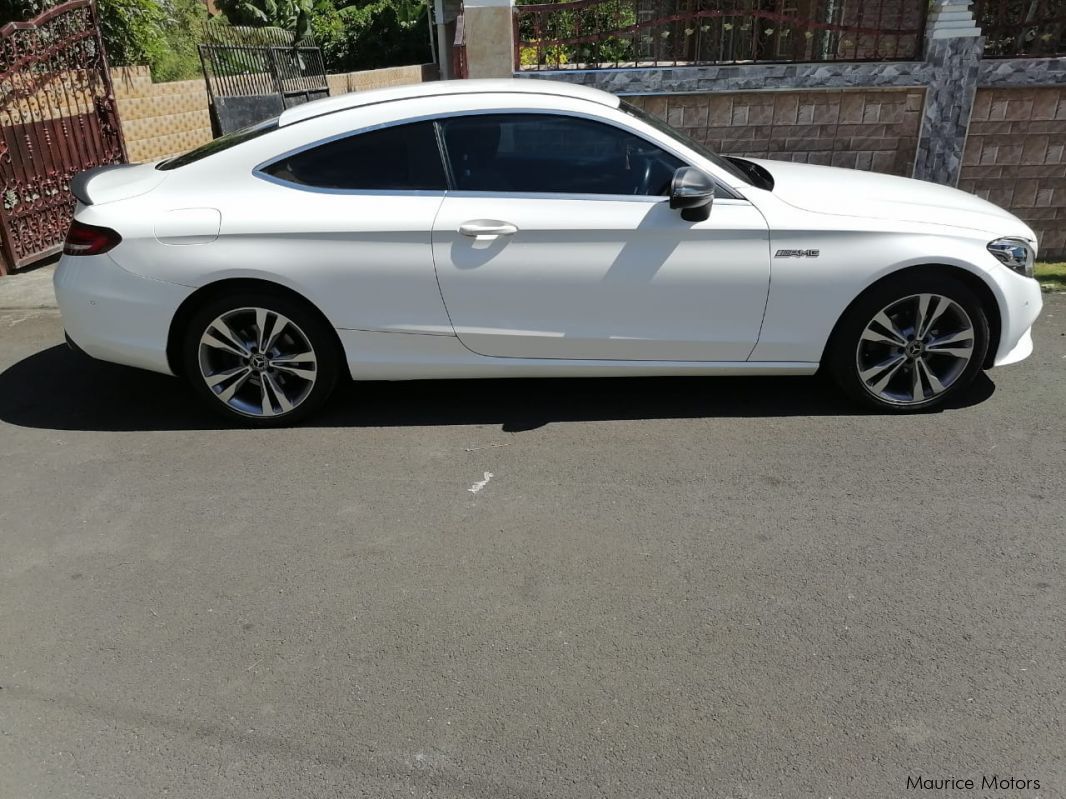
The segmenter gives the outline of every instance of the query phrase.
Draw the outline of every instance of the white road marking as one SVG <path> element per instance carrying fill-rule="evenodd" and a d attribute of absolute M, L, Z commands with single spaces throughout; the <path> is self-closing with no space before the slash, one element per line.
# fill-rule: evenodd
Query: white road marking
<path fill-rule="evenodd" d="M 492 443 L 482 446 L 477 446 L 468 448 L 464 448 L 464 452 L 472 452 L 492 448 L 498 448 L 510 446 L 510 442 L 506 443 Z"/>
<path fill-rule="evenodd" d="M 471 494 L 476 494 L 487 485 L 494 475 L 490 472 L 483 472 L 483 479 L 474 483 L 468 490 Z"/>

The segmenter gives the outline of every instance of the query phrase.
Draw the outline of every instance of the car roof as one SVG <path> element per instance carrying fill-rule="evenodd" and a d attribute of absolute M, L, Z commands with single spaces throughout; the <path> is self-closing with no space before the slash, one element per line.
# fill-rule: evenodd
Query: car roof
<path fill-rule="evenodd" d="M 586 100 L 614 108 L 620 104 L 619 97 L 600 90 L 574 84 L 536 79 L 464 79 L 431 82 L 358 92 L 320 99 L 287 109 L 279 117 L 278 126 L 284 126 L 307 119 L 359 107 L 401 100 L 456 95 L 483 94 L 522 94 L 549 95 Z"/>

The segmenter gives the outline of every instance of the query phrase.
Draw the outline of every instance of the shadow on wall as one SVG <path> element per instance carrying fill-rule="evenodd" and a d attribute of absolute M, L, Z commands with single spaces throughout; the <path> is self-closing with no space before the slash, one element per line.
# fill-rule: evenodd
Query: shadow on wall
<path fill-rule="evenodd" d="M 509 433 L 535 429 L 554 422 L 657 419 L 850 415 L 863 412 L 847 402 L 831 384 L 816 377 L 670 377 L 662 378 L 537 379 L 523 380 L 460 380 L 346 383 L 340 386 L 326 410 L 311 420 L 308 426 L 341 428 L 492 424 Z M 58 345 L 24 359 L 0 374 L 0 421 L 31 428 L 89 431 L 147 431 L 218 429 L 233 426 L 202 408 L 183 382 L 170 377 L 94 361 Z M 982 373 L 968 393 L 955 399 L 950 408 L 966 407 L 986 400 L 996 390 L 991 380 Z"/>

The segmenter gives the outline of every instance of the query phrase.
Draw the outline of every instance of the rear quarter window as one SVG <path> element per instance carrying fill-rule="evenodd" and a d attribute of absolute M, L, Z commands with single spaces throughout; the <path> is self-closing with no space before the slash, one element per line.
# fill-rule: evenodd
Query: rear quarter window
<path fill-rule="evenodd" d="M 420 122 L 394 126 L 343 137 L 284 156 L 262 168 L 262 172 L 276 179 L 300 186 L 337 190 L 446 190 L 446 179 L 433 122 Z"/>

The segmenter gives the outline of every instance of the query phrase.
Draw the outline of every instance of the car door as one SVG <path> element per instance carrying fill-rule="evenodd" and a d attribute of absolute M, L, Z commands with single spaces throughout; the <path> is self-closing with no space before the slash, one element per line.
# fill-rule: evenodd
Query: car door
<path fill-rule="evenodd" d="M 705 222 L 688 222 L 669 207 L 667 193 L 674 170 L 686 164 L 650 141 L 605 121 L 571 115 L 536 113 L 458 115 L 438 122 L 452 183 L 434 223 L 433 254 L 442 295 L 457 336 L 471 351 L 488 356 L 541 358 L 703 361 L 746 361 L 757 341 L 769 285 L 768 230 L 757 209 L 724 187 Z"/>
<path fill-rule="evenodd" d="M 301 143 L 293 149 L 275 153 L 256 169 L 246 191 L 233 194 L 222 212 L 222 236 L 210 255 L 228 265 L 270 269 L 286 276 L 294 288 L 309 298 L 337 328 L 374 332 L 449 334 L 453 333 L 439 291 L 431 254 L 432 224 L 446 191 L 446 179 L 433 122 L 400 122 L 351 131 L 340 117 L 306 131 L 293 130 L 292 139 Z M 293 129 L 313 124 L 314 119 Z"/>

